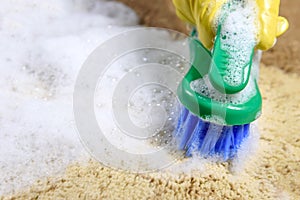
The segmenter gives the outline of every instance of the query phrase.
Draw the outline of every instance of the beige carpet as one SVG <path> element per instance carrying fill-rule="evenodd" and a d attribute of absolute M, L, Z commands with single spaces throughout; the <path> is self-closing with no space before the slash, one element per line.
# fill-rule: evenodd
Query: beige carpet
<path fill-rule="evenodd" d="M 91 161 L 87 164 L 81 166 L 77 164 L 69 166 L 64 176 L 51 178 L 38 182 L 28 189 L 11 196 L 4 197 L 4 199 L 97 199 L 194 199 L 200 198 L 207 199 L 289 199 L 287 198 L 296 199 L 300 196 L 300 169 L 299 165 L 300 159 L 300 136 L 299 132 L 300 128 L 300 79 L 299 75 L 293 74 L 287 74 L 281 70 L 275 67 L 263 67 L 261 69 L 261 79 L 260 86 L 262 91 L 264 103 L 263 108 L 263 114 L 259 121 L 259 126 L 261 134 L 256 155 L 246 162 L 245 169 L 237 173 L 232 174 L 227 163 L 219 164 L 212 164 L 206 163 L 204 172 L 193 172 L 192 176 L 182 174 L 177 177 L 173 175 L 155 173 L 153 174 L 138 175 L 115 171 L 105 167 L 95 161 Z"/>

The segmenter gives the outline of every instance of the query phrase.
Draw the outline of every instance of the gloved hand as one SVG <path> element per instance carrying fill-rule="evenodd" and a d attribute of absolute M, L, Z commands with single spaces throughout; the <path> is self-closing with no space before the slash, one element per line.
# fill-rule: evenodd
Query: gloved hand
<path fill-rule="evenodd" d="M 258 4 L 258 12 L 259 10 L 258 16 L 260 29 L 259 27 L 259 39 L 258 43 L 257 48 L 263 50 L 267 50 L 271 48 L 275 45 L 276 39 L 276 37 L 278 37 L 281 35 L 288 29 L 289 25 L 287 19 L 283 17 L 279 16 L 279 10 L 280 0 L 256 0 L 257 6 Z"/>
<path fill-rule="evenodd" d="M 200 40 L 206 48 L 211 49 L 213 45 L 216 32 L 218 14 L 222 7 L 229 0 L 172 0 L 176 8 L 177 15 L 183 20 L 197 27 L 199 35 Z M 285 32 L 288 28 L 288 24 L 287 20 L 283 17 L 278 16 L 279 12 L 279 8 L 280 0 L 252 0 L 256 2 L 258 14 L 257 19 L 257 23 L 259 28 L 258 33 L 258 39 L 256 48 L 262 50 L 267 50 L 272 47 L 276 43 L 276 38 Z"/>

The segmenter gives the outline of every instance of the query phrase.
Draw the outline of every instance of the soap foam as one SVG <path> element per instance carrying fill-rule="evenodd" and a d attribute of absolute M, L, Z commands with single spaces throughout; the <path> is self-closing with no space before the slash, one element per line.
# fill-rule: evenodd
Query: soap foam
<path fill-rule="evenodd" d="M 17 190 L 32 183 L 37 179 L 47 176 L 53 176 L 62 172 L 71 162 L 79 160 L 83 161 L 89 158 L 80 141 L 74 127 L 72 98 L 75 80 L 81 65 L 90 53 L 104 41 L 116 34 L 136 27 L 138 23 L 138 18 L 133 11 L 122 4 L 115 2 L 100 0 L 61 0 L 43 1 L 29 0 L 25 1 L 19 0 L 2 0 L 0 8 L 0 49 L 1 53 L 0 60 L 0 68 L 1 72 L 0 85 L 1 90 L 0 101 L 0 195 Z"/>

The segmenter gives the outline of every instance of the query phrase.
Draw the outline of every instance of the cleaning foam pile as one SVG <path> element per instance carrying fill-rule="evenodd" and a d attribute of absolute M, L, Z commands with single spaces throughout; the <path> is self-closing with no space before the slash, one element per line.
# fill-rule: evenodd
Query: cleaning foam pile
<path fill-rule="evenodd" d="M 0 68 L 1 72 L 0 85 L 1 90 L 0 99 L 0 194 L 7 193 L 34 182 L 38 178 L 53 175 L 62 171 L 71 161 L 76 160 L 85 154 L 82 146 L 79 141 L 73 120 L 72 101 L 73 89 L 76 76 L 82 64 L 89 54 L 101 43 L 114 35 L 138 25 L 138 19 L 133 11 L 119 3 L 102 0 L 95 1 L 73 0 L 64 0 L 42 1 L 30 0 L 26 1 L 18 0 L 2 0 L 0 10 Z"/>

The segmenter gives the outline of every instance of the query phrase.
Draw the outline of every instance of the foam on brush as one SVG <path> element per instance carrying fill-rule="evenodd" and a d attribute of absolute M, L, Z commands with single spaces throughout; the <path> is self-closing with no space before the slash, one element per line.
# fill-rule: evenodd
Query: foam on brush
<path fill-rule="evenodd" d="M 225 103 L 236 104 L 242 104 L 246 102 L 256 94 L 254 79 L 250 78 L 249 82 L 245 88 L 245 89 L 240 92 L 233 94 L 224 94 L 215 89 L 211 84 L 207 75 L 202 78 L 203 79 L 198 79 L 191 82 L 191 88 L 195 91 L 203 96 L 209 97 L 209 98 L 219 102 Z"/>

